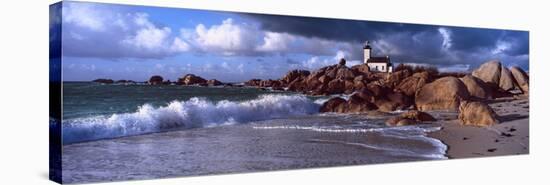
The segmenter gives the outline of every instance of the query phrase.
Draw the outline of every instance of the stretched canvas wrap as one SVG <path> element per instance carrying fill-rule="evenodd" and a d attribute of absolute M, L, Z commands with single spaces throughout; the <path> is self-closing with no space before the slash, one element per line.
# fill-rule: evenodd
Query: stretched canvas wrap
<path fill-rule="evenodd" d="M 418 161 L 524 154 L 529 154 L 529 31 L 475 28 L 260 14 L 65 1 L 50 5 L 50 179 L 60 183 L 81 183 L 220 174 Z"/>

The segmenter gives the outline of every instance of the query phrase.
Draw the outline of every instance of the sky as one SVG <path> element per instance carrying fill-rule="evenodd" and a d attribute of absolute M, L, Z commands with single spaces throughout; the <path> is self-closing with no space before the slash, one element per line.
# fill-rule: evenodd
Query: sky
<path fill-rule="evenodd" d="M 389 56 L 393 64 L 404 63 L 412 65 L 429 65 L 438 67 L 440 71 L 471 71 L 484 62 L 495 59 L 500 60 L 505 66 L 517 66 L 529 71 L 529 32 L 522 31 L 395 23 L 367 21 L 272 15 L 239 13 L 171 8 L 106 4 L 82 2 L 63 2 L 62 6 L 51 9 L 50 14 L 50 42 L 61 42 L 61 52 L 63 76 L 64 81 L 88 81 L 99 78 L 120 79 L 144 81 L 153 75 L 160 75 L 172 81 L 189 73 L 201 76 L 207 79 L 217 79 L 224 82 L 242 82 L 253 78 L 268 79 L 278 79 L 291 69 L 315 70 L 324 66 L 336 64 L 340 58 L 346 58 L 348 67 L 363 62 L 363 44 L 369 40 L 374 56 Z"/>

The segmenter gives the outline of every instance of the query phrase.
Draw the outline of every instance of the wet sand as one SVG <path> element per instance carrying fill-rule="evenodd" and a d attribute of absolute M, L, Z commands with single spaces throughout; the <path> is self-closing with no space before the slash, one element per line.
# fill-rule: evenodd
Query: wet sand
<path fill-rule="evenodd" d="M 529 102 L 528 97 L 516 97 L 512 98 L 503 98 L 494 100 L 488 103 L 499 116 L 500 124 L 484 128 L 480 127 L 465 126 L 461 126 L 456 118 L 457 113 L 440 113 L 439 116 L 447 120 L 442 121 L 442 129 L 428 134 L 429 136 L 440 140 L 448 146 L 447 157 L 452 158 L 467 158 L 476 157 L 495 156 L 512 155 L 529 154 Z"/>

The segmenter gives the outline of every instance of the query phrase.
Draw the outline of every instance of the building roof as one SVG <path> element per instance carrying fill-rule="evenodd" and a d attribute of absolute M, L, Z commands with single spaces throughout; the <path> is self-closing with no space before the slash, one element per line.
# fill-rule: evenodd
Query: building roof
<path fill-rule="evenodd" d="M 367 62 L 368 63 L 390 63 L 390 61 L 389 57 L 372 57 L 368 59 Z"/>
<path fill-rule="evenodd" d="M 362 48 L 365 49 L 372 49 L 370 45 L 366 45 Z"/>

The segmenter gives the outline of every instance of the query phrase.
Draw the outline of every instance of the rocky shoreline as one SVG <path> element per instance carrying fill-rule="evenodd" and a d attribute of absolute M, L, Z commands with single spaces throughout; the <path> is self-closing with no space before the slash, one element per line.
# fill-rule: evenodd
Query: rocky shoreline
<path fill-rule="evenodd" d="M 345 59 L 341 59 L 339 64 L 324 67 L 312 72 L 305 70 L 292 70 L 279 79 L 273 80 L 250 79 L 242 84 L 224 83 L 215 79 L 207 80 L 197 75 L 187 74 L 173 82 L 163 79 L 160 75 L 153 76 L 145 83 L 151 85 L 217 86 L 248 87 L 296 92 L 312 96 L 324 96 L 346 94 L 349 98 L 334 97 L 324 102 L 320 108 L 319 112 L 351 113 L 371 114 L 390 113 L 396 111 L 404 112 L 385 121 L 388 126 L 401 126 L 428 123 L 443 123 L 443 135 L 454 135 L 455 130 L 459 134 L 467 130 L 477 130 L 465 132 L 477 133 L 488 129 L 501 127 L 509 122 L 504 114 L 494 109 L 494 103 L 499 101 L 512 102 L 518 99 L 526 99 L 528 107 L 529 77 L 527 73 L 520 68 L 516 67 L 507 68 L 498 61 L 488 61 L 470 73 L 439 73 L 435 68 L 400 65 L 396 67 L 392 73 L 371 72 L 367 65 L 363 64 L 347 67 Z M 114 81 L 110 79 L 98 79 L 93 82 L 108 84 L 118 83 L 131 84 L 136 82 L 124 80 Z M 528 108 L 522 112 L 527 117 L 519 123 L 515 127 L 528 127 Z M 436 114 L 440 111 L 446 111 L 456 115 L 452 118 L 442 118 Z M 430 134 L 453 146 L 456 142 L 449 142 L 449 136 L 444 137 L 440 134 Z"/>
<path fill-rule="evenodd" d="M 375 114 L 392 112 L 399 110 L 404 112 L 385 121 L 388 126 L 402 126 L 426 123 L 436 123 L 441 124 L 441 129 L 428 135 L 440 140 L 448 146 L 447 157 L 456 158 L 520 154 L 529 154 L 529 75 L 519 67 L 507 68 L 498 61 L 490 61 L 483 64 L 471 73 L 440 73 L 431 68 L 417 68 L 401 65 L 396 68 L 393 73 L 374 73 L 369 71 L 367 65 L 357 65 L 350 68 L 345 66 L 345 60 L 341 60 L 340 64 L 325 67 L 313 72 L 298 70 L 291 71 L 280 80 L 261 80 L 255 79 L 248 81 L 247 85 L 265 88 L 284 89 L 310 95 L 351 94 L 347 100 L 339 97 L 331 98 L 322 105 L 320 112 L 354 113 Z M 446 117 L 439 115 L 441 111 L 451 115 Z M 523 105 L 518 108 L 518 102 Z"/>
<path fill-rule="evenodd" d="M 408 111 L 396 117 L 397 122 L 388 120 L 388 125 L 404 125 L 417 124 L 429 121 L 437 121 L 430 119 L 419 119 L 417 115 L 426 115 L 425 111 L 434 111 L 441 110 L 458 112 L 458 119 L 462 125 L 481 126 L 490 126 L 499 123 L 499 116 L 487 103 L 497 98 L 502 98 L 520 96 L 528 96 L 529 89 L 529 78 L 526 72 L 517 67 L 506 68 L 498 61 L 490 61 L 483 64 L 470 74 L 464 73 L 440 73 L 435 69 L 400 65 L 391 73 L 382 73 L 370 72 L 365 64 L 347 67 L 343 58 L 339 64 L 328 66 L 312 72 L 301 70 L 294 70 L 289 72 L 279 80 L 264 80 L 254 79 L 247 81 L 245 85 L 263 88 L 282 89 L 298 92 L 309 95 L 319 95 L 348 94 L 352 95 L 346 100 L 338 97 L 331 98 L 320 107 L 320 112 L 355 113 L 368 113 L 373 111 L 388 112 L 399 110 Z"/>
<path fill-rule="evenodd" d="M 460 123 L 464 125 L 483 126 L 489 126 L 499 123 L 498 116 L 486 102 L 497 98 L 518 96 L 519 95 L 528 96 L 529 88 L 529 78 L 526 72 L 518 67 L 507 68 L 498 61 L 490 61 L 483 64 L 470 74 L 464 73 L 439 73 L 436 68 L 424 67 L 414 67 L 401 64 L 391 73 L 371 72 L 367 65 L 363 64 L 347 67 L 345 59 L 341 59 L 338 64 L 327 66 L 312 72 L 305 70 L 292 70 L 279 79 L 273 80 L 250 79 L 242 84 L 224 83 L 215 79 L 208 80 L 193 74 L 186 74 L 174 82 L 165 79 L 157 74 L 144 83 L 151 85 L 218 86 L 252 87 L 284 91 L 291 91 L 314 96 L 325 96 L 337 94 L 347 94 L 351 96 L 346 100 L 338 97 L 331 98 L 322 105 L 319 112 L 356 113 L 366 113 L 375 111 L 384 112 L 390 112 L 399 110 L 409 111 L 393 119 L 404 118 L 400 123 L 391 123 L 387 125 L 417 124 L 428 121 L 410 117 L 410 115 L 424 115 L 426 111 L 441 110 L 458 111 Z M 97 79 L 92 82 L 107 84 L 134 84 L 137 82 L 126 80 Z"/>

